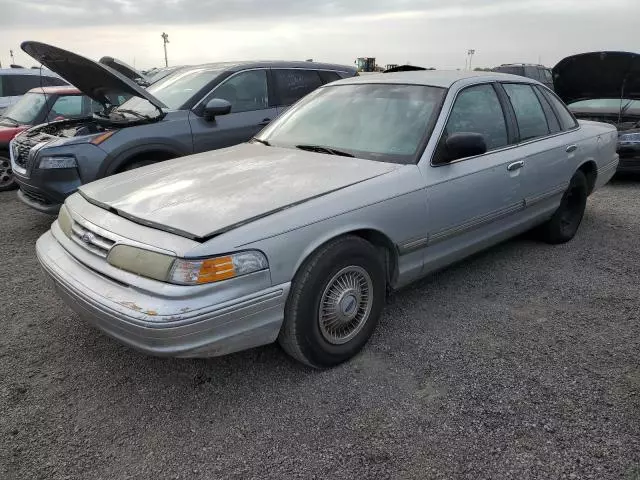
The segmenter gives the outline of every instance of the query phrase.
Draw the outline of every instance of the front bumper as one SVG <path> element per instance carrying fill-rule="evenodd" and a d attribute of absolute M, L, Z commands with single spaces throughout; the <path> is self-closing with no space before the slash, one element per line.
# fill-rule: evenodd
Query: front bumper
<path fill-rule="evenodd" d="M 65 169 L 54 169 L 48 170 L 32 169 L 29 176 L 22 174 L 14 168 L 14 176 L 20 188 L 18 196 L 21 201 L 30 207 L 43 213 L 56 215 L 64 201 L 68 196 L 75 192 L 82 183 L 76 168 Z"/>
<path fill-rule="evenodd" d="M 206 357 L 222 355 L 274 342 L 277 337 L 284 318 L 284 306 L 290 287 L 289 283 L 271 287 L 261 291 L 222 302 L 211 289 L 204 289 L 208 298 L 188 298 L 192 304 L 200 304 L 207 299 L 208 307 L 192 310 L 184 307 L 184 302 L 174 301 L 173 312 L 167 313 L 167 302 L 173 301 L 159 295 L 153 296 L 134 287 L 116 282 L 86 267 L 69 254 L 49 231 L 37 240 L 36 249 L 38 258 L 48 278 L 64 301 L 81 317 L 108 335 L 133 348 L 151 355 L 179 357 Z M 152 307 L 163 304 L 162 312 L 160 316 Z"/>

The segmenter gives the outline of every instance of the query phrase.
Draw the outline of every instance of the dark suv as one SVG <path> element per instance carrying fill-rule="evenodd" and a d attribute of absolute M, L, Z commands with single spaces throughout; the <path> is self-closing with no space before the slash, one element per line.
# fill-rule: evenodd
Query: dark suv
<path fill-rule="evenodd" d="M 553 90 L 553 77 L 550 69 L 542 65 L 532 64 L 526 64 L 504 64 L 492 69 L 495 72 L 517 75 L 533 79 L 539 81 L 549 88 Z"/>
<path fill-rule="evenodd" d="M 113 69 L 59 48 L 36 42 L 24 42 L 21 47 L 36 60 L 63 76 L 85 94 L 103 106 L 102 111 L 84 119 L 56 122 L 31 128 L 14 138 L 10 149 L 13 171 L 20 188 L 18 195 L 24 203 L 42 212 L 55 214 L 66 197 L 77 190 L 80 185 L 118 172 L 177 157 L 230 146 L 249 140 L 273 119 L 297 100 L 324 84 L 357 74 L 354 67 L 308 62 L 287 62 L 279 61 L 218 63 L 183 68 L 152 85 L 145 90 Z M 130 99 L 118 107 L 113 98 L 122 94 L 131 95 Z"/>

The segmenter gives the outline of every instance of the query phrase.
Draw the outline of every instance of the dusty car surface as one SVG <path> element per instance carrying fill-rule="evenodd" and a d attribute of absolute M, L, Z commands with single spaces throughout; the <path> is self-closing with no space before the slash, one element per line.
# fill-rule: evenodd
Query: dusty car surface
<path fill-rule="evenodd" d="M 316 90 L 275 121 L 251 142 L 127 172 L 86 185 L 67 199 L 55 224 L 37 242 L 37 256 L 61 296 L 78 314 L 119 341 L 150 354 L 186 357 L 220 355 L 277 341 L 295 358 L 313 367 L 329 367 L 349 359 L 359 351 L 375 329 L 387 293 L 466 256 L 532 228 L 549 244 L 570 241 L 580 225 L 588 195 L 611 179 L 618 162 L 615 127 L 598 122 L 576 121 L 552 92 L 537 82 L 509 75 L 464 72 L 425 71 L 382 74 L 339 81 Z"/>
<path fill-rule="evenodd" d="M 231 146 L 248 140 L 289 106 L 321 85 L 356 74 L 354 67 L 308 62 L 240 62 L 209 64 L 179 69 L 145 89 L 114 69 L 59 48 L 37 42 L 23 42 L 22 49 L 36 59 L 61 75 L 104 108 L 91 117 L 73 121 L 57 122 L 32 128 L 15 137 L 11 151 L 13 172 L 20 188 L 18 196 L 27 205 L 43 213 L 57 214 L 62 202 L 82 184 L 126 170 L 194 153 Z M 113 100 L 122 95 L 133 96 L 121 105 Z"/>
<path fill-rule="evenodd" d="M 556 91 L 577 118 L 608 123 L 615 126 L 619 132 L 618 151 L 620 158 L 618 172 L 640 173 L 640 54 L 625 52 L 590 52 L 567 57 L 557 64 L 553 70 Z"/>

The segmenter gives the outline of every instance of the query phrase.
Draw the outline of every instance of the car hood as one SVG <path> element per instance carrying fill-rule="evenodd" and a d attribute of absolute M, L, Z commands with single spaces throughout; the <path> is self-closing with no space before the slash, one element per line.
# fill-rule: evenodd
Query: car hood
<path fill-rule="evenodd" d="M 54 46 L 34 41 L 26 41 L 21 44 L 22 50 L 46 67 L 62 77 L 86 95 L 105 106 L 111 103 L 108 97 L 109 94 L 130 94 L 147 100 L 160 110 L 166 107 L 163 103 L 137 84 L 120 73 L 105 65 L 93 61 L 81 56 Z"/>
<path fill-rule="evenodd" d="M 556 92 L 566 104 L 585 99 L 608 98 L 624 98 L 636 100 L 640 100 L 640 54 L 624 52 L 593 52 L 570 56 L 560 61 L 553 69 L 554 88 Z"/>
<path fill-rule="evenodd" d="M 80 187 L 80 194 L 92 203 L 136 222 L 198 240 L 203 240 L 292 206 L 392 171 L 401 165 L 252 144 L 243 144 L 237 146 L 177 159 L 102 179 Z"/>
<path fill-rule="evenodd" d="M 122 61 L 108 56 L 104 56 L 99 61 L 99 63 L 105 65 L 123 75 L 130 80 L 134 81 L 137 85 L 144 86 L 148 86 L 149 84 L 148 80 L 145 75 L 138 71 L 134 68 Z"/>

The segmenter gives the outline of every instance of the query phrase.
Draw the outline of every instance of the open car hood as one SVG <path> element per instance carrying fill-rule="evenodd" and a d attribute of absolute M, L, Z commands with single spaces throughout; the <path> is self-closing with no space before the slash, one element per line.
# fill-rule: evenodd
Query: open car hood
<path fill-rule="evenodd" d="M 145 87 L 149 86 L 149 82 L 145 75 L 138 71 L 134 68 L 122 61 L 109 56 L 104 56 L 99 61 L 99 63 L 105 65 L 123 75 L 134 82 L 138 85 Z"/>
<path fill-rule="evenodd" d="M 635 100 L 640 100 L 640 54 L 624 52 L 592 52 L 572 56 L 562 59 L 553 69 L 554 89 L 563 101 L 568 104 L 579 100 L 603 98 L 623 98 Z"/>
<path fill-rule="evenodd" d="M 46 67 L 62 77 L 89 97 L 105 106 L 112 104 L 108 96 L 112 94 L 128 94 L 148 100 L 153 105 L 160 110 L 166 107 L 162 102 L 131 80 L 109 67 L 68 51 L 43 43 L 32 41 L 26 41 L 21 44 L 22 50 Z"/>
<path fill-rule="evenodd" d="M 90 202 L 135 222 L 197 240 L 204 239 L 301 203 L 400 168 L 400 165 L 346 157 L 325 155 L 297 150 L 250 144 L 241 144 L 233 147 L 175 159 L 108 177 L 83 185 L 79 189 L 81 195 Z"/>

